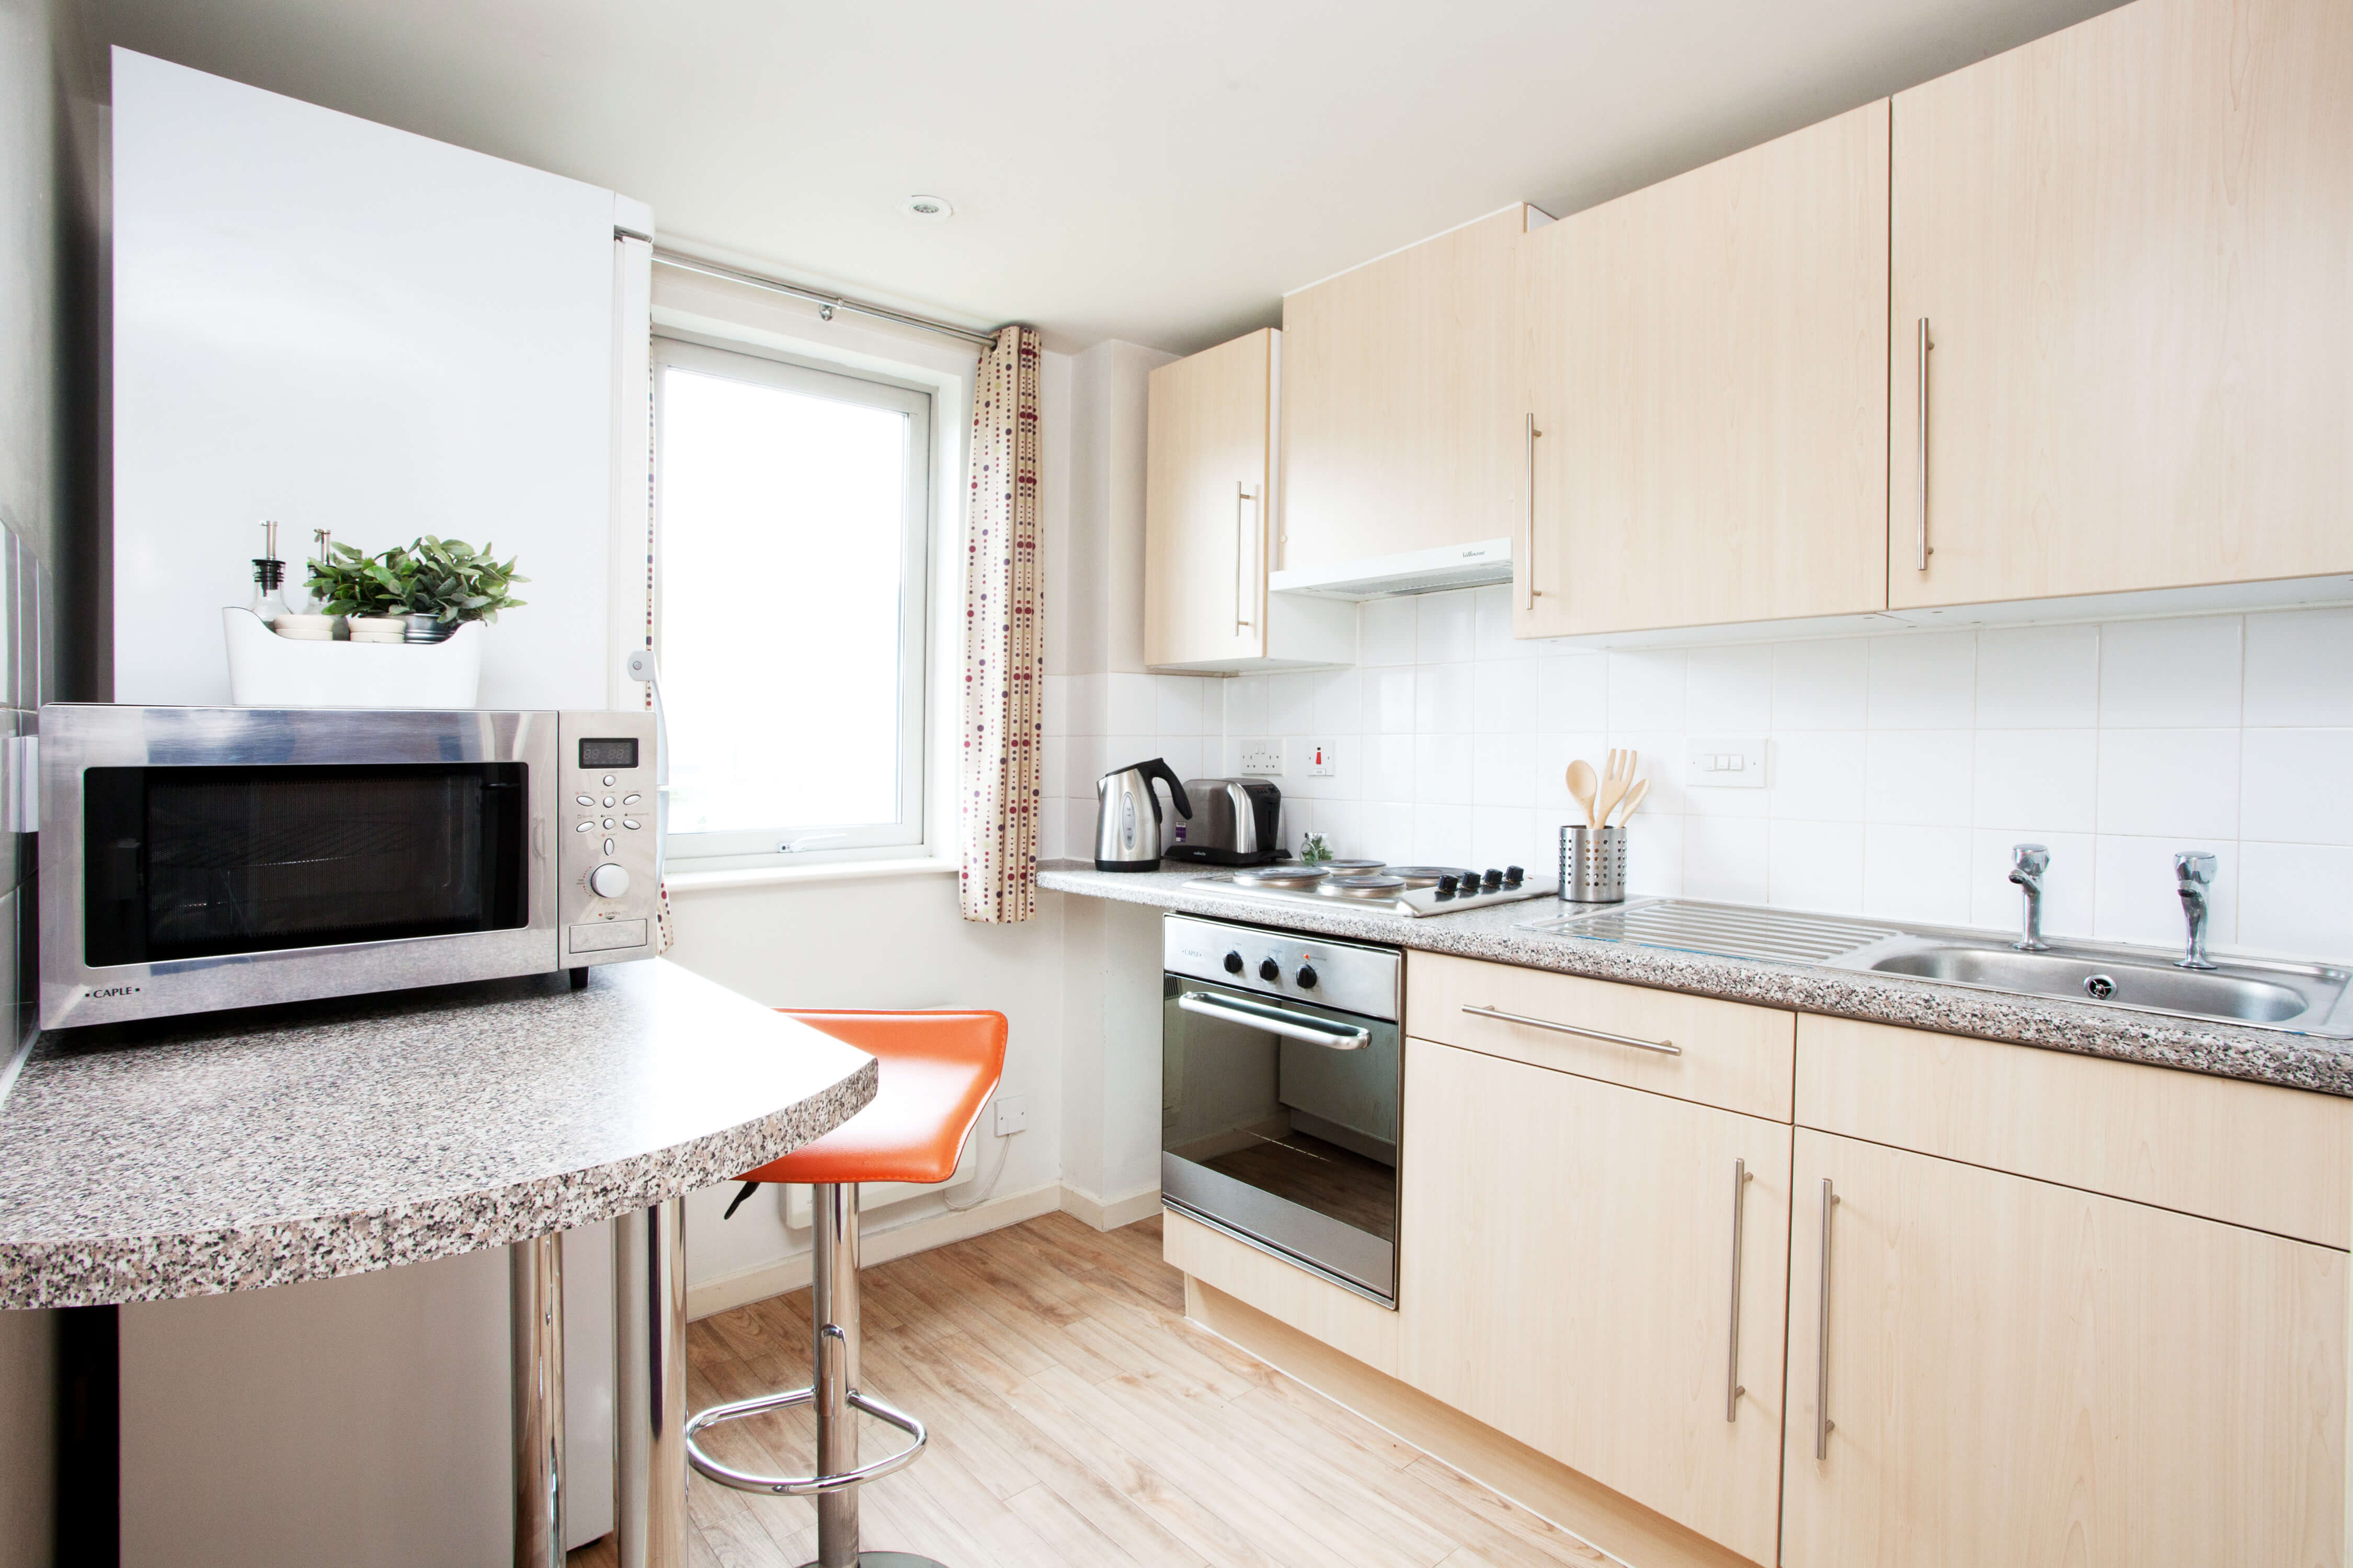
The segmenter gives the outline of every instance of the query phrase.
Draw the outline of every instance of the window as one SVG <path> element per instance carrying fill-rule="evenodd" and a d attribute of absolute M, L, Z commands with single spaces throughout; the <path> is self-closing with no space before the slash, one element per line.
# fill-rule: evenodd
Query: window
<path fill-rule="evenodd" d="M 928 392 L 701 344 L 656 340 L 658 631 L 670 753 L 670 854 L 704 866 L 764 864 L 792 854 L 830 856 L 923 843 L 924 613 L 932 397 Z"/>

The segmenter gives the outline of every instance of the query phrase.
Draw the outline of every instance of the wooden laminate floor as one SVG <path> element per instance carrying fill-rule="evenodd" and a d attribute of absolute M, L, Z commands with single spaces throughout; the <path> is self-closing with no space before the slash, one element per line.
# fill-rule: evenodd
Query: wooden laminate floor
<path fill-rule="evenodd" d="M 1107 1234 L 1060 1213 L 863 1271 L 864 1385 L 930 1424 L 930 1449 L 907 1469 L 861 1489 L 865 1548 L 923 1552 L 954 1568 L 1546 1568 L 1613 1560 L 1184 1320 L 1180 1274 L 1162 1262 L 1157 1216 Z M 695 1408 L 807 1382 L 807 1291 L 747 1305 L 690 1326 L 689 1396 Z M 697 1479 L 690 1493 L 697 1568 L 797 1568 L 815 1558 L 815 1510 L 807 1501 L 747 1495 Z M 807 1471 L 812 1445 L 805 1411 L 733 1424 L 712 1434 L 712 1451 L 743 1468 Z M 902 1439 L 870 1420 L 860 1438 L 871 1459 Z M 610 1537 L 571 1554 L 573 1568 L 613 1563 Z"/>

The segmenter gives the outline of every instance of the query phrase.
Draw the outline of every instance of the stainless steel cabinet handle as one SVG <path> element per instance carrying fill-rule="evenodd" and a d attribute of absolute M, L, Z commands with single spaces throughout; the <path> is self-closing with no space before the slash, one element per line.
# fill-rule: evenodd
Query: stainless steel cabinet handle
<path fill-rule="evenodd" d="M 1736 1422 L 1739 1397 L 1746 1392 L 1738 1378 L 1741 1295 L 1745 1224 L 1745 1186 L 1751 1178 L 1745 1167 L 1745 1158 L 1736 1158 L 1734 1177 L 1728 1360 L 1725 1417 L 1728 1423 Z"/>
<path fill-rule="evenodd" d="M 1531 411 L 1525 417 L 1525 479 L 1526 548 L 1524 561 L 1520 563 L 1519 574 L 1523 588 L 1523 607 L 1532 610 L 1536 592 L 1535 581 L 1536 521 L 1535 503 L 1535 442 L 1542 433 L 1536 429 L 1534 415 Z"/>
<path fill-rule="evenodd" d="M 1926 573 L 1932 550 L 1928 542 L 1929 376 L 1929 357 L 1932 347 L 1929 318 L 1922 317 L 1917 321 L 1916 453 L 1917 486 L 1917 554 L 1915 571 Z"/>
<path fill-rule="evenodd" d="M 1507 1022 L 1633 1047 L 1665 1055 L 1680 1056 L 1681 1049 L 1669 1041 L 1651 1041 L 1511 1013 L 1490 1007 L 1465 1005 L 1460 1010 L 1466 1015 Z"/>
<path fill-rule="evenodd" d="M 1817 1425 L 1815 1457 L 1819 1462 L 1827 1458 L 1827 1438 L 1835 1426 L 1828 1413 L 1829 1364 L 1828 1360 L 1830 1346 L 1832 1215 L 1839 1200 L 1834 1192 L 1831 1179 L 1825 1177 L 1822 1183 L 1821 1235 L 1818 1336 L 1817 1392 Z"/>
<path fill-rule="evenodd" d="M 1236 517 L 1235 629 L 1237 635 L 1253 626 L 1246 611 L 1248 594 L 1248 567 L 1251 559 L 1245 548 L 1246 534 L 1243 519 L 1245 503 L 1254 499 L 1247 482 L 1237 480 Z"/>
<path fill-rule="evenodd" d="M 1366 1029 L 1340 1025 L 1281 1008 L 1202 992 L 1181 992 L 1177 1000 L 1179 1009 L 1265 1030 L 1281 1036 L 1339 1050 L 1363 1049 L 1370 1044 L 1370 1034 Z"/>

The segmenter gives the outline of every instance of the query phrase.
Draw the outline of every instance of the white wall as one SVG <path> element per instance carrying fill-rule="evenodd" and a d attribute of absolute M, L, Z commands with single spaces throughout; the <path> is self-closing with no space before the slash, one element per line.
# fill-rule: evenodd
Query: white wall
<path fill-rule="evenodd" d="M 1552 870 L 1558 826 L 1573 811 L 1562 778 L 1567 761 L 1633 745 L 1653 785 L 1629 839 L 1631 890 L 1998 928 L 2017 921 L 2020 895 L 2006 880 L 2010 845 L 2032 839 L 2052 847 L 2045 929 L 2056 933 L 2172 946 L 2183 934 L 2169 859 L 2176 848 L 2211 848 L 2221 857 L 2211 940 L 2253 952 L 2343 960 L 2353 956 L 2353 816 L 2344 808 L 2353 767 L 2353 610 L 2337 609 L 1607 653 L 1511 638 L 1508 590 L 1493 588 L 1370 603 L 1361 607 L 1361 668 L 1229 681 L 1209 742 L 1229 769 L 1245 737 L 1329 741 L 1339 757 L 1332 778 L 1284 777 L 1287 835 L 1318 829 L 1344 854 Z M 1692 788 L 1683 762 L 1687 739 L 1769 736 L 1768 789 Z"/>
<path fill-rule="evenodd" d="M 280 555 L 295 563 L 310 555 L 315 527 L 370 553 L 430 532 L 519 558 L 527 608 L 503 615 L 486 643 L 481 702 L 490 707 L 598 708 L 606 702 L 615 201 L 612 193 L 119 49 L 114 53 L 114 699 L 131 703 L 226 703 L 229 697 L 219 606 L 248 603 L 264 517 L 280 521 Z"/>

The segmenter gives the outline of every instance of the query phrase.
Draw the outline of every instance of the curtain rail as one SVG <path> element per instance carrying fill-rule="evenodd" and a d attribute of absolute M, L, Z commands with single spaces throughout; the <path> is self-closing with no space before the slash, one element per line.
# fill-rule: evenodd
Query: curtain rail
<path fill-rule="evenodd" d="M 830 320 L 834 310 L 844 310 L 964 340 L 981 346 L 994 343 L 997 333 L 978 331 L 928 318 L 827 293 L 657 247 L 652 254 L 655 263 L 777 293 L 818 305 L 822 319 Z"/>

